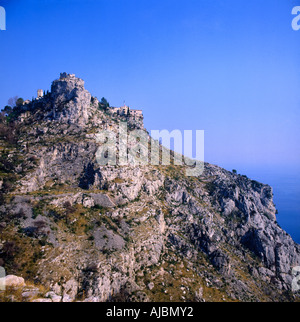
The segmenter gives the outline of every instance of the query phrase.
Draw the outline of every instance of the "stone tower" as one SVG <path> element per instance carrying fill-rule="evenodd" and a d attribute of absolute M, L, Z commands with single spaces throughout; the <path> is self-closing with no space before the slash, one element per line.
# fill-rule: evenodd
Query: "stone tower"
<path fill-rule="evenodd" d="M 38 89 L 37 92 L 37 98 L 39 98 L 43 97 L 43 90 L 42 89 Z"/>

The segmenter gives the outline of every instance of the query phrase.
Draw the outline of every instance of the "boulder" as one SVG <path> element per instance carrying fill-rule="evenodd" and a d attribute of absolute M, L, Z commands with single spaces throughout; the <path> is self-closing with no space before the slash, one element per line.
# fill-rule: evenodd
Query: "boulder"
<path fill-rule="evenodd" d="M 7 275 L 6 277 L 0 278 L 0 285 L 3 285 L 7 287 L 23 287 L 25 286 L 25 282 L 23 278 L 13 275 Z"/>

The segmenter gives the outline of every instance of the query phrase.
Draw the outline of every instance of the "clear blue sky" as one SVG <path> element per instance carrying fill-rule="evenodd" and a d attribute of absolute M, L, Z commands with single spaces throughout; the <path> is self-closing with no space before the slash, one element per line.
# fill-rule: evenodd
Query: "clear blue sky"
<path fill-rule="evenodd" d="M 147 129 L 178 129 L 205 130 L 205 147 L 206 161 L 230 168 L 245 169 L 257 166 L 298 167 L 300 158 L 300 33 L 292 30 L 291 26 L 293 6 L 300 5 L 300 0 L 253 0 L 249 1 L 233 0 L 115 0 L 23 0 L 0 1 L 7 11 L 7 31 L 0 31 L 0 106 L 6 105 L 8 98 L 17 95 L 26 99 L 36 95 L 36 88 L 49 89 L 51 83 L 63 71 L 74 73 L 85 80 L 87 89 L 98 98 L 105 96 L 113 106 L 121 106 L 124 100 L 133 108 L 143 108 L 145 119 Z"/>

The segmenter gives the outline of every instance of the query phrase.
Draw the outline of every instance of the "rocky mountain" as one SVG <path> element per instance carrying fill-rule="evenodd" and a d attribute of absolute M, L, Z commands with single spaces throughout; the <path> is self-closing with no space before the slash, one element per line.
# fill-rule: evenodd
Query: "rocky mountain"
<path fill-rule="evenodd" d="M 117 134 L 119 130 L 119 121 L 127 121 L 129 131 L 138 130 L 145 131 L 142 116 L 131 113 L 116 113 L 110 108 L 105 108 L 84 87 L 84 81 L 72 75 L 64 73 L 52 83 L 51 91 L 42 97 L 24 105 L 7 117 L 2 116 L 0 134 L 1 139 L 0 182 L 1 191 L 0 222 L 0 263 L 9 275 L 14 275 L 25 278 L 26 290 L 22 279 L 21 293 L 10 287 L 0 294 L 0 300 L 47 301 L 295 301 L 300 298 L 292 291 L 293 267 L 300 265 L 300 246 L 278 225 L 271 187 L 243 176 L 206 163 L 204 173 L 197 177 L 186 177 L 184 166 L 138 165 L 98 165 L 95 155 L 99 146 L 96 133 L 100 130 L 109 129 Z"/>

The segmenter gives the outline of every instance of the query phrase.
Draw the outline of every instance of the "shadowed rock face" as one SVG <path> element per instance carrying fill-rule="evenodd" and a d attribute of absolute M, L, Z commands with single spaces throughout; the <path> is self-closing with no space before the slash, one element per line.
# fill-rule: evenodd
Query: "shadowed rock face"
<path fill-rule="evenodd" d="M 69 300 L 80 298 L 90 301 L 122 300 L 149 301 L 161 300 L 170 301 L 209 301 L 240 300 L 268 301 L 295 300 L 297 294 L 291 292 L 292 268 L 300 264 L 300 247 L 277 225 L 271 187 L 206 163 L 205 172 L 199 177 L 186 177 L 183 166 L 99 166 L 94 158 L 98 147 L 95 134 L 99 130 L 109 128 L 118 133 L 118 120 L 131 122 L 129 129 L 144 129 L 142 120 L 114 115 L 98 108 L 98 100 L 84 89 L 84 82 L 73 75 L 61 74 L 60 78 L 53 82 L 49 95 L 28 106 L 26 113 L 19 118 L 19 143 L 10 153 L 17 161 L 13 171 L 19 175 L 0 208 L 0 227 L 5 227 L 4 243 L 17 239 L 19 252 L 27 256 L 25 264 L 13 269 L 14 259 L 9 257 L 0 245 L 0 254 L 7 262 L 8 272 L 32 279 L 28 271 L 34 270 L 35 281 L 50 288 L 54 297 Z M 42 256 L 35 255 L 38 248 L 42 252 Z"/>

